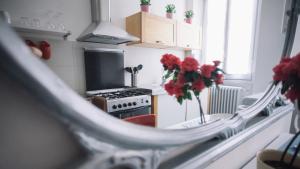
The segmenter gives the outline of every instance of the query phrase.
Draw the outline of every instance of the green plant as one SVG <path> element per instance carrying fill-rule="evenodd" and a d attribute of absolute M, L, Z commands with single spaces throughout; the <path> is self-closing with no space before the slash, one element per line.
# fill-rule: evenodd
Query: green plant
<path fill-rule="evenodd" d="M 150 0 L 140 0 L 142 6 L 143 5 L 151 5 L 150 2 Z"/>
<path fill-rule="evenodd" d="M 168 4 L 166 7 L 166 12 L 169 13 L 175 13 L 176 12 L 175 7 L 175 5 L 173 4 Z"/>
<path fill-rule="evenodd" d="M 189 10 L 185 12 L 185 17 L 188 18 L 192 18 L 194 14 L 192 10 Z"/>

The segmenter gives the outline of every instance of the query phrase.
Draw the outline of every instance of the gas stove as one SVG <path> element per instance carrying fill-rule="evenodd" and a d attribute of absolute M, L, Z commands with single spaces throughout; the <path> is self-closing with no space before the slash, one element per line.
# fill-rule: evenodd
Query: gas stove
<path fill-rule="evenodd" d="M 151 90 L 147 89 L 137 88 L 120 88 L 118 89 L 113 89 L 103 90 L 91 91 L 87 92 L 88 96 L 93 98 L 92 101 L 95 105 L 105 111 L 121 118 L 125 118 L 123 115 L 127 113 L 126 117 L 131 116 L 134 114 L 128 115 L 129 111 L 147 107 L 148 109 L 151 105 Z M 118 112 L 119 113 L 114 113 L 114 112 Z"/>
<path fill-rule="evenodd" d="M 102 90 L 92 91 L 88 91 L 87 94 L 89 96 L 97 96 L 105 98 L 107 100 L 113 100 L 125 98 L 139 96 L 147 95 L 151 95 L 151 90 L 147 89 L 137 88 L 120 88 L 116 89 L 110 89 Z"/>

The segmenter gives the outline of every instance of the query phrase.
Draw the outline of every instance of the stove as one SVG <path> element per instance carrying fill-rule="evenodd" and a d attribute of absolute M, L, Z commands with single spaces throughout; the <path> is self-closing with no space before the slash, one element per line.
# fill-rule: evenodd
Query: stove
<path fill-rule="evenodd" d="M 87 96 L 92 97 L 92 103 L 103 110 L 110 114 L 119 118 L 124 118 L 145 114 L 149 114 L 151 111 L 151 90 L 147 89 L 137 88 L 120 88 L 118 89 L 112 89 L 92 91 L 87 92 Z"/>

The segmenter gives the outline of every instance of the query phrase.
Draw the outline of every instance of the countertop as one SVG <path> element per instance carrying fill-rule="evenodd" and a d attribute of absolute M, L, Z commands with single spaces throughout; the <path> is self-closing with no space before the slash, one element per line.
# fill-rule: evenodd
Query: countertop
<path fill-rule="evenodd" d="M 167 93 L 163 87 L 157 84 L 150 84 L 148 85 L 141 85 L 137 87 L 142 88 L 143 88 L 152 90 L 152 94 L 153 96 L 160 95 L 166 95 Z"/>

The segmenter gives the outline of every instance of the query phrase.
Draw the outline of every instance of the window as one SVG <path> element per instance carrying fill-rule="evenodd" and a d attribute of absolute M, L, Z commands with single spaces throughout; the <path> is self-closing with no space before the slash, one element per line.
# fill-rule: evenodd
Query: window
<path fill-rule="evenodd" d="M 257 0 L 206 0 L 204 19 L 204 49 L 203 53 L 207 63 L 211 63 L 214 60 L 220 60 L 223 64 L 221 65 L 227 75 L 226 79 L 251 79 L 252 66 L 254 42 L 256 18 L 257 12 Z"/>

